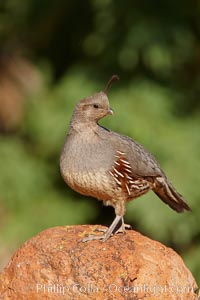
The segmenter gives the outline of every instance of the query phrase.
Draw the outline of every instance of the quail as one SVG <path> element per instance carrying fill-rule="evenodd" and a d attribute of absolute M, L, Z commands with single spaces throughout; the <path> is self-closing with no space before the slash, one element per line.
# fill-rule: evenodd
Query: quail
<path fill-rule="evenodd" d="M 99 125 L 98 121 L 104 117 L 113 114 L 107 95 L 108 90 L 113 82 L 119 79 L 117 75 L 113 75 L 107 85 L 106 90 L 80 100 L 75 107 L 70 123 L 60 160 L 60 168 L 63 179 L 72 189 L 81 194 L 93 197 L 103 201 L 104 205 L 108 205 L 113 207 L 115 211 L 115 219 L 107 230 L 101 235 L 92 235 L 85 238 L 83 242 L 96 239 L 105 241 L 112 235 L 117 232 L 125 232 L 125 228 L 129 226 L 124 223 L 124 219 L 126 202 L 141 196 L 151 190 L 164 202 L 177 212 L 187 211 L 191 210 L 181 195 L 174 188 L 154 157 L 142 145 L 130 138 L 112 131 Z"/>

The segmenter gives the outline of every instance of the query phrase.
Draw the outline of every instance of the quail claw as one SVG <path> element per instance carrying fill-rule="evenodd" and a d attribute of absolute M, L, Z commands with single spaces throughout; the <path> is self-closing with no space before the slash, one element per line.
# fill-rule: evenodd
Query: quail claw
<path fill-rule="evenodd" d="M 116 230 L 115 234 L 121 233 L 125 233 L 126 229 L 132 229 L 132 226 L 128 224 L 122 224 L 118 230 L 117 228 L 117 232 Z"/>
<path fill-rule="evenodd" d="M 83 243 L 94 240 L 99 240 L 103 242 L 109 237 L 106 237 L 105 233 L 104 235 L 98 235 L 100 236 L 96 235 L 90 235 L 87 237 L 82 239 L 81 242 L 85 242 Z"/>

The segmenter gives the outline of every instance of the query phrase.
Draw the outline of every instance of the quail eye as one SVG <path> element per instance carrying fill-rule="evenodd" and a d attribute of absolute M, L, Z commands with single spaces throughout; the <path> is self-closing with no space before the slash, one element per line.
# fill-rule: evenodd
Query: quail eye
<path fill-rule="evenodd" d="M 97 104 L 93 104 L 93 107 L 97 109 L 98 107 L 99 109 L 99 105 Z"/>

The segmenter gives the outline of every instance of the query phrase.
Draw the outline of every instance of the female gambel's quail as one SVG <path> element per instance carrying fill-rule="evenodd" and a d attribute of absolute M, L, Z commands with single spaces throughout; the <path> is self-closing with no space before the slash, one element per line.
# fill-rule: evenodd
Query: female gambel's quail
<path fill-rule="evenodd" d="M 112 206 L 115 210 L 116 217 L 111 225 L 103 235 L 92 235 L 84 239 L 84 242 L 90 240 L 97 239 L 105 241 L 113 234 L 117 232 L 124 232 L 128 225 L 124 224 L 125 206 L 126 202 L 138 197 L 146 193 L 150 190 L 154 191 L 160 199 L 177 212 L 182 212 L 191 208 L 185 203 L 184 199 L 175 189 L 166 176 L 153 156 L 138 143 L 130 138 L 114 132 L 99 125 L 98 121 L 102 118 L 113 113 L 106 94 L 113 81 L 118 80 L 117 76 L 114 74 L 108 83 L 104 92 L 100 92 L 81 100 L 76 106 L 74 110 L 60 160 L 60 166 L 62 175 L 66 183 L 73 189 L 81 194 L 94 197 L 103 201 L 104 204 Z M 116 231 L 120 223 L 121 227 Z"/>

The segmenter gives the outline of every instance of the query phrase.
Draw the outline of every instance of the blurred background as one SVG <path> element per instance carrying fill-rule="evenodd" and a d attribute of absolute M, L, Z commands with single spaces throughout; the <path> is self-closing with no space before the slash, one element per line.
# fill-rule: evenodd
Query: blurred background
<path fill-rule="evenodd" d="M 114 217 L 112 208 L 105 207 L 95 199 L 83 197 L 69 189 L 61 178 L 59 168 L 59 158 L 73 108 L 77 101 L 84 97 L 103 90 L 112 74 L 118 74 L 121 80 L 112 87 L 109 93 L 110 103 L 115 112 L 114 117 L 109 117 L 101 122 L 104 126 L 134 138 L 141 143 L 154 154 L 177 189 L 185 198 L 192 209 L 191 213 L 178 214 L 165 205 L 152 192 L 127 204 L 126 222 L 131 223 L 136 230 L 173 248 L 181 255 L 197 281 L 200 281 L 200 108 L 200 1 L 186 1 L 127 0 L 123 1 L 105 0 L 47 0 L 1 0 L 0 5 L 0 233 L 0 268 L 4 267 L 11 255 L 24 241 L 48 227 L 75 224 L 100 224 L 109 225 Z"/>

